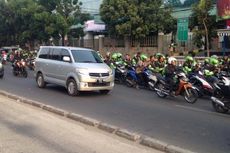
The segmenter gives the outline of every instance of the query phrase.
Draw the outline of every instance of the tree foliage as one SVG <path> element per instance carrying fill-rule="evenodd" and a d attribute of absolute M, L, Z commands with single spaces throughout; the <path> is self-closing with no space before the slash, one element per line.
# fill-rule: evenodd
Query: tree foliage
<path fill-rule="evenodd" d="M 163 1 L 161 0 L 108 0 L 104 0 L 100 8 L 100 13 L 102 20 L 106 23 L 108 32 L 112 35 L 127 36 L 131 36 L 138 39 L 144 38 L 148 35 L 157 34 L 159 31 L 168 32 L 172 31 L 172 26 L 170 26 L 174 20 L 171 15 L 171 10 L 168 8 L 163 8 Z"/>
<path fill-rule="evenodd" d="M 185 0 L 183 4 L 183 7 L 190 7 L 195 4 L 199 2 L 199 0 Z"/>
<path fill-rule="evenodd" d="M 200 0 L 199 3 L 195 4 L 192 9 L 192 14 L 190 27 L 193 28 L 194 28 L 195 38 L 195 42 L 198 47 L 201 47 L 201 45 L 205 44 L 205 48 L 207 49 L 208 55 L 209 57 L 209 48 L 210 48 L 209 44 L 212 39 L 212 38 L 216 36 L 216 25 L 215 16 L 211 16 L 210 13 L 210 11 L 213 7 L 213 1 L 211 0 Z M 205 41 L 202 41 L 204 40 L 199 38 L 205 38 Z"/>
<path fill-rule="evenodd" d="M 170 6 L 173 7 L 181 7 L 182 6 L 182 2 L 179 0 L 166 0 L 165 3 L 165 4 Z"/>
<path fill-rule="evenodd" d="M 23 0 L 8 0 L 6 3 L 5 0 L 0 0 L 0 46 L 7 45 L 14 45 L 18 44 L 22 45 L 29 44 L 30 46 L 34 44 L 34 42 L 48 42 L 50 38 L 64 38 L 67 34 L 71 35 L 70 31 L 70 27 L 77 22 L 83 24 L 88 18 L 89 14 L 82 14 L 80 8 L 81 3 L 76 0 Z"/>

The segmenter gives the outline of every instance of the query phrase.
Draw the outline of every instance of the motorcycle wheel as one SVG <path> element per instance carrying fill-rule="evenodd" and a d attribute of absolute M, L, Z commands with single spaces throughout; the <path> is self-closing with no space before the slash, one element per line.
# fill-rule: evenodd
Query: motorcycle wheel
<path fill-rule="evenodd" d="M 195 89 L 191 88 L 188 88 L 187 91 L 184 92 L 184 98 L 186 101 L 187 102 L 191 104 L 195 103 L 197 101 L 198 97 L 198 93 Z"/>
<path fill-rule="evenodd" d="M 26 70 L 23 72 L 23 75 L 26 79 L 28 75 L 28 74 Z"/>
<path fill-rule="evenodd" d="M 230 110 L 214 102 L 212 102 L 212 105 L 216 112 L 222 113 L 226 113 Z"/>
<path fill-rule="evenodd" d="M 150 84 L 148 84 L 149 88 L 149 90 L 154 91 L 155 91 L 155 82 L 154 81 L 150 81 Z M 150 85 L 151 84 L 153 85 Z"/>
<path fill-rule="evenodd" d="M 164 91 L 164 85 L 162 83 L 158 83 L 155 85 L 157 90 L 156 89 L 156 94 L 161 98 L 165 98 L 167 95 L 162 92 L 163 89 Z M 159 89 L 160 91 L 158 91 Z"/>
<path fill-rule="evenodd" d="M 130 77 L 132 76 L 128 76 L 126 77 L 126 81 L 125 81 L 127 86 L 129 87 L 133 87 L 134 85 L 134 80 Z"/>

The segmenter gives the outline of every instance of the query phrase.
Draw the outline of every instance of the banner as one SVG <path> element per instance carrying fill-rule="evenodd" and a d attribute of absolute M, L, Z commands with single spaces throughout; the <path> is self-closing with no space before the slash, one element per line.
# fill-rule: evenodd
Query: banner
<path fill-rule="evenodd" d="M 219 20 L 223 20 L 230 19 L 230 0 L 217 0 L 217 19 Z"/>

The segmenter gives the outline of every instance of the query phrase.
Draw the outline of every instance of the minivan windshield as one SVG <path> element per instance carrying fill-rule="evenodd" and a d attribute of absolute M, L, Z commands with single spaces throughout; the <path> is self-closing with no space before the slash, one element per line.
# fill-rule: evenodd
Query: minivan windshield
<path fill-rule="evenodd" d="M 73 57 L 76 63 L 103 63 L 102 59 L 100 57 L 97 52 L 89 50 L 71 50 Z"/>

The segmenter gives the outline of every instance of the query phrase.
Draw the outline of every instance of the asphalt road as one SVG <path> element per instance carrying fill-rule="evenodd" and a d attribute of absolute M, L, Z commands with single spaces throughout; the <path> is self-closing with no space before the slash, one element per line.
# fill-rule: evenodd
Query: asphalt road
<path fill-rule="evenodd" d="M 72 112 L 87 116 L 119 127 L 124 128 L 146 135 L 150 136 L 173 145 L 176 145 L 196 152 L 207 153 L 226 153 L 230 151 L 230 114 L 220 114 L 213 111 L 210 101 L 207 99 L 200 99 L 194 104 L 187 104 L 181 97 L 161 99 L 157 97 L 155 93 L 145 90 L 139 90 L 120 85 L 116 85 L 113 91 L 108 95 L 101 95 L 96 92 L 87 92 L 78 97 L 72 97 L 68 96 L 65 88 L 53 85 L 49 85 L 44 89 L 39 89 L 36 84 L 32 71 L 29 71 L 29 78 L 13 77 L 10 67 L 6 65 L 5 70 L 5 76 L 3 80 L 0 80 L 0 89 L 28 98 Z"/>

